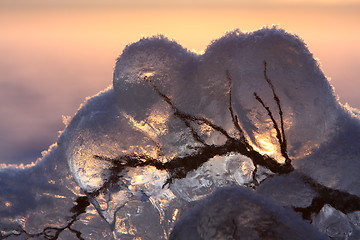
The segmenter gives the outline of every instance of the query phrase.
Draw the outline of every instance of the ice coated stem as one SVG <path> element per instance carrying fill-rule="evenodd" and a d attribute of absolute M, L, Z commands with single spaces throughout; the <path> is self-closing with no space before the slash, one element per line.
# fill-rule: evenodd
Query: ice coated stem
<path fill-rule="evenodd" d="M 94 158 L 108 161 L 112 163 L 117 171 L 112 172 L 110 179 L 116 183 L 119 169 L 121 171 L 126 167 L 130 167 L 153 166 L 159 170 L 166 170 L 170 175 L 169 179 L 165 182 L 163 186 L 173 183 L 173 179 L 181 179 L 186 177 L 188 173 L 197 169 L 210 159 L 216 156 L 224 156 L 233 153 L 239 153 L 250 158 L 255 166 L 259 165 L 268 169 L 277 174 L 285 174 L 293 171 L 294 169 L 287 154 L 287 147 L 285 138 L 285 134 L 283 130 L 283 119 L 281 122 L 282 133 L 270 110 L 256 93 L 254 93 L 255 97 L 267 111 L 274 125 L 279 143 L 281 147 L 281 151 L 286 160 L 285 164 L 281 164 L 271 157 L 266 155 L 261 154 L 250 145 L 244 135 L 244 132 L 239 123 L 238 118 L 233 111 L 232 102 L 232 78 L 230 72 L 226 70 L 226 77 L 229 82 L 229 112 L 234 125 L 240 135 L 239 140 L 233 137 L 222 127 L 213 123 L 206 118 L 194 116 L 186 113 L 181 110 L 173 103 L 172 99 L 162 92 L 154 83 L 150 77 L 145 76 L 144 81 L 151 85 L 155 92 L 170 106 L 173 111 L 174 116 L 181 120 L 190 131 L 194 140 L 204 145 L 198 148 L 198 151 L 194 154 L 181 157 L 175 157 L 163 163 L 147 155 L 124 155 L 113 159 L 102 156 L 94 155 Z M 204 124 L 223 135 L 227 138 L 226 143 L 219 146 L 207 144 L 200 136 L 200 134 L 189 124 L 191 123 L 199 125 Z M 271 81 L 266 74 L 266 62 L 264 62 L 264 75 L 266 80 L 270 85 L 279 110 L 280 117 L 282 118 L 282 112 L 279 98 L 276 94 Z M 105 187 L 111 181 L 108 180 L 101 189 L 105 189 Z"/>

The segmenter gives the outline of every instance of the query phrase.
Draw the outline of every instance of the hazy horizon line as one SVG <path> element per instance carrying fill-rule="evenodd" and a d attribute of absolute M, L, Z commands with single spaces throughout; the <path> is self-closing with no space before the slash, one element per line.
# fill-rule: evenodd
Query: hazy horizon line
<path fill-rule="evenodd" d="M 163 2 L 162 0 L 158 0 L 153 2 L 144 1 L 130 2 L 125 2 L 111 1 L 107 2 L 89 1 L 85 2 L 81 1 L 73 2 L 62 1 L 60 2 L 38 1 L 32 1 L 30 0 L 25 2 L 21 1 L 10 1 L 6 0 L 0 2 L 0 8 L 16 9 L 30 9 L 34 8 L 41 9 L 59 9 L 66 8 L 64 9 L 72 8 L 76 9 L 80 8 L 84 9 L 101 8 L 108 8 L 139 9 L 167 9 L 172 8 L 185 9 L 189 8 L 198 9 L 215 9 L 213 8 L 221 9 L 238 8 L 236 9 L 247 8 L 291 8 L 326 8 L 330 9 L 335 8 L 356 8 L 360 9 L 360 1 L 356 2 L 352 1 L 348 2 L 283 2 L 279 1 L 265 2 L 261 1 L 245 2 L 235 2 L 231 0 L 226 2 L 210 2 L 212 1 L 204 2 L 205 1 L 193 2 L 186 1 L 178 2 Z"/>

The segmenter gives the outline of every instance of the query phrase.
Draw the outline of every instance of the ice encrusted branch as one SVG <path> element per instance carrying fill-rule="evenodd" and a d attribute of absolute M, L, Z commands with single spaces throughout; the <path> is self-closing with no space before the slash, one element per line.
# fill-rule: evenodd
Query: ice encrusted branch
<path fill-rule="evenodd" d="M 264 68 L 263 75 L 265 81 L 271 89 L 272 96 L 276 104 L 280 123 L 277 122 L 274 114 L 263 99 L 255 92 L 253 93 L 255 98 L 265 110 L 271 121 L 276 132 L 276 137 L 280 147 L 281 154 L 285 159 L 285 163 L 281 164 L 272 157 L 260 153 L 253 148 L 246 138 L 238 117 L 233 110 L 232 95 L 232 87 L 233 81 L 230 72 L 226 70 L 225 75 L 229 85 L 228 108 L 233 124 L 238 133 L 238 137 L 234 137 L 222 127 L 214 123 L 208 118 L 191 115 L 179 109 L 174 103 L 171 98 L 162 92 L 154 83 L 150 77 L 144 77 L 144 80 L 151 85 L 154 90 L 171 108 L 175 116 L 184 123 L 185 127 L 189 130 L 194 140 L 202 145 L 196 148 L 196 152 L 190 155 L 173 157 L 166 162 L 162 162 L 154 158 L 147 155 L 140 155 L 134 154 L 122 155 L 115 158 L 109 158 L 104 156 L 94 155 L 95 159 L 111 162 L 113 167 L 110 170 L 111 175 L 101 188 L 90 194 L 94 196 L 103 191 L 107 191 L 108 187 L 117 183 L 119 178 L 123 177 L 123 174 L 126 168 L 133 168 L 147 166 L 152 166 L 159 170 L 163 170 L 169 172 L 169 177 L 163 187 L 177 179 L 185 178 L 188 173 L 197 169 L 212 158 L 216 156 L 225 156 L 232 153 L 237 153 L 246 156 L 251 159 L 255 167 L 253 171 L 253 178 L 251 186 L 255 188 L 259 184 L 256 178 L 256 172 L 259 165 L 279 175 L 289 173 L 295 170 L 288 155 L 283 112 L 280 99 L 276 92 L 274 85 L 268 74 L 267 62 L 263 61 Z M 319 212 L 324 204 L 329 204 L 340 211 L 347 213 L 360 210 L 360 198 L 354 195 L 338 190 L 332 189 L 318 183 L 313 179 L 301 173 L 303 179 L 311 188 L 315 190 L 318 194 L 311 205 L 305 208 L 294 208 L 294 210 L 302 213 L 304 218 L 308 219 L 310 214 Z M 206 125 L 214 131 L 220 133 L 226 138 L 226 142 L 221 145 L 208 144 L 192 125 Z"/>
<path fill-rule="evenodd" d="M 278 133 L 279 142 L 284 149 L 282 152 L 286 160 L 285 164 L 280 163 L 271 157 L 260 153 L 251 146 L 245 137 L 244 132 L 239 122 L 238 117 L 234 112 L 232 104 L 232 78 L 230 72 L 226 70 L 226 77 L 229 83 L 229 97 L 228 108 L 235 128 L 238 132 L 239 138 L 233 137 L 222 127 L 214 123 L 210 120 L 204 117 L 200 117 L 188 114 L 181 110 L 175 105 L 170 97 L 165 94 L 155 85 L 150 77 L 144 77 L 144 80 L 150 84 L 158 95 L 170 106 L 173 111 L 174 116 L 181 120 L 190 131 L 192 136 L 195 141 L 201 143 L 203 146 L 197 148 L 196 153 L 189 155 L 179 157 L 175 157 L 165 162 L 160 161 L 147 155 L 128 154 L 119 156 L 115 158 L 109 158 L 105 156 L 94 155 L 95 159 L 111 162 L 113 167 L 110 169 L 111 175 L 101 188 L 92 194 L 97 195 L 99 192 L 107 189 L 109 185 L 116 183 L 121 176 L 126 167 L 133 167 L 152 166 L 160 170 L 164 170 L 168 172 L 170 176 L 167 180 L 164 185 L 170 184 L 176 179 L 185 178 L 189 172 L 196 170 L 210 159 L 216 156 L 224 156 L 234 152 L 249 157 L 252 161 L 256 169 L 261 166 L 266 168 L 277 174 L 291 173 L 294 169 L 287 154 L 285 135 L 284 131 L 281 133 L 275 120 L 273 120 L 274 126 Z M 197 125 L 206 125 L 216 132 L 220 133 L 226 138 L 226 142 L 221 145 L 208 144 L 192 126 L 190 123 Z M 279 98 L 273 89 L 274 98 L 278 105 L 280 115 L 282 120 L 282 112 Z M 264 79 L 274 88 L 265 71 Z M 281 119 L 281 129 L 283 129 L 283 122 Z M 272 114 L 269 109 L 270 117 Z M 256 182 L 254 177 L 254 183 Z"/>
<path fill-rule="evenodd" d="M 329 205 L 345 214 L 352 213 L 350 212 L 360 211 L 360 198 L 357 196 L 344 191 L 339 190 L 330 188 L 318 183 L 313 179 L 301 173 L 302 180 L 309 185 L 312 189 L 316 191 L 317 195 L 312 201 L 312 203 L 307 207 L 296 207 L 292 208 L 297 212 L 301 212 L 303 218 L 307 220 L 311 220 L 311 215 L 319 213 L 322 208 L 323 208 L 325 204 L 329 204 Z"/>
<path fill-rule="evenodd" d="M 278 108 L 280 120 L 280 128 L 273 115 L 270 109 L 264 102 L 260 96 L 255 92 L 253 93 L 255 97 L 255 98 L 262 106 L 265 109 L 273 124 L 273 126 L 276 131 L 276 136 L 278 140 L 280 146 L 280 150 L 282 155 L 285 159 L 286 164 L 291 164 L 291 161 L 288 155 L 287 150 L 287 142 L 285 134 L 283 117 L 283 113 L 281 105 L 280 99 L 276 93 L 275 88 L 271 80 L 268 76 L 267 71 L 267 63 L 268 62 L 264 61 L 264 78 L 270 87 L 272 92 L 274 101 L 275 101 Z"/>
<path fill-rule="evenodd" d="M 50 240 L 57 240 L 61 233 L 67 229 L 71 232 L 75 234 L 76 238 L 80 240 L 84 240 L 81 235 L 83 234 L 78 230 L 72 228 L 73 224 L 78 221 L 78 217 L 82 214 L 86 212 L 86 209 L 90 204 L 89 200 L 87 196 L 79 196 L 75 201 L 76 204 L 69 211 L 74 214 L 69 217 L 67 223 L 62 227 L 55 227 L 49 226 L 45 228 L 41 232 L 37 233 L 30 233 L 25 230 L 19 226 L 19 228 L 11 231 L 7 231 L 8 233 L 0 233 L 0 239 L 5 239 L 14 236 L 23 236 L 25 239 L 42 238 Z"/>

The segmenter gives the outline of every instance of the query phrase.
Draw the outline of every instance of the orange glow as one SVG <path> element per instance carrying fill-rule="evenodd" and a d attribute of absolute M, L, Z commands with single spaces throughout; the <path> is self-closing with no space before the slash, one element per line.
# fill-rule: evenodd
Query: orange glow
<path fill-rule="evenodd" d="M 0 7 L 0 51 L 2 55 L 0 62 L 0 84 L 21 86 L 21 88 L 33 91 L 34 95 L 42 97 L 41 102 L 37 104 L 38 110 L 32 115 L 27 104 L 21 105 L 17 108 L 8 104 L 15 101 L 10 98 L 16 95 L 9 90 L 0 98 L 0 102 L 6 102 L 0 108 L 0 116 L 10 116 L 1 122 L 2 129 L 10 129 L 14 124 L 19 132 L 1 136 L 8 141 L 1 143 L 0 149 L 9 149 L 20 144 L 29 145 L 29 136 L 38 136 L 46 124 L 57 122 L 56 130 L 50 129 L 44 135 L 48 136 L 52 133 L 52 142 L 57 138 L 57 131 L 63 128 L 60 115 L 68 115 L 72 116 L 85 97 L 94 94 L 112 83 L 112 72 L 115 60 L 127 44 L 137 41 L 142 37 L 163 34 L 174 39 L 188 49 L 201 53 L 211 41 L 223 36 L 225 32 L 238 28 L 242 31 L 250 31 L 275 24 L 291 33 L 297 34 L 304 40 L 315 57 L 321 60 L 322 68 L 333 84 L 343 103 L 349 102 L 350 106 L 360 108 L 360 95 L 358 91 L 360 83 L 360 31 L 360 6 L 355 4 L 353 6 L 321 4 L 311 6 L 306 4 L 297 5 L 295 0 L 292 4 L 283 5 L 284 0 L 270 1 L 279 5 L 262 5 L 251 4 L 229 8 L 226 4 L 235 1 L 229 0 L 221 8 L 203 7 L 190 8 L 171 6 L 167 8 L 146 7 L 82 8 L 32 8 Z M 46 94 L 56 89 L 57 94 Z M 11 157 L 0 155 L 3 160 Z M 315 3 L 324 3 L 325 0 L 320 0 Z M 356 3 L 350 0 L 345 3 Z"/>
<path fill-rule="evenodd" d="M 250 31 L 258 29 L 264 26 L 269 26 L 276 24 L 288 31 L 299 35 L 311 44 L 329 37 L 330 44 L 333 40 L 343 40 L 347 38 L 334 33 L 351 32 L 352 38 L 347 40 L 353 44 L 358 42 L 359 34 L 353 30 L 358 28 L 360 18 L 359 14 L 360 8 L 316 8 L 296 7 L 263 8 L 230 9 L 158 9 L 116 9 L 112 10 L 106 9 L 94 10 L 90 9 L 84 10 L 77 9 L 65 10 L 11 11 L 1 11 L 1 32 L 6 33 L 1 36 L 0 41 L 10 40 L 20 43 L 25 43 L 33 45 L 40 45 L 44 47 L 54 44 L 71 45 L 82 48 L 88 47 L 112 50 L 116 49 L 120 50 L 127 44 L 136 41 L 143 36 L 150 36 L 158 34 L 163 34 L 175 39 L 189 49 L 203 50 L 212 40 L 221 37 L 225 32 L 238 28 L 243 31 Z"/>
<path fill-rule="evenodd" d="M 56 65 L 61 67 L 66 72 L 86 73 L 90 76 L 99 76 L 97 80 L 84 83 L 85 79 L 77 78 L 70 79 L 72 84 L 79 84 L 93 94 L 112 82 L 112 68 L 116 58 L 127 44 L 137 41 L 142 37 L 163 34 L 176 40 L 186 48 L 199 52 L 205 49 L 211 40 L 221 37 L 225 32 L 238 28 L 242 31 L 250 31 L 274 24 L 302 37 L 316 57 L 320 59 L 326 74 L 330 76 L 339 94 L 353 106 L 360 107 L 360 95 L 355 91 L 360 82 L 360 75 L 358 71 L 360 59 L 360 32 L 358 31 L 360 22 L 360 7 L 253 7 L 226 9 L 203 9 L 199 8 L 191 9 L 180 8 L 158 9 L 115 8 L 111 9 L 33 9 L 0 9 L 0 51 L 7 60 L 14 58 L 27 78 L 39 79 L 37 68 L 44 64 L 49 71 Z M 42 82 L 44 88 L 51 88 L 55 83 Z M 63 111 L 59 114 L 73 114 L 73 111 Z M 59 59 L 59 62 L 48 62 L 53 58 Z M 41 75 L 46 74 L 41 67 Z"/>

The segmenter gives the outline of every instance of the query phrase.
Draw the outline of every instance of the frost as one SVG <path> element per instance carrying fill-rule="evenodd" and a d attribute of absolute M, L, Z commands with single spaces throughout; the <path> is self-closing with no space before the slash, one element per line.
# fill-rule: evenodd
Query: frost
<path fill-rule="evenodd" d="M 265 28 L 251 33 L 231 32 L 212 43 L 201 56 L 191 52 L 162 36 L 146 38 L 127 46 L 117 61 L 114 71 L 113 86 L 87 100 L 72 119 L 66 118 L 66 127 L 55 146 L 37 163 L 24 168 L 2 167 L 0 177 L 1 182 L 0 233 L 2 238 L 95 239 L 169 239 L 198 239 L 236 238 L 240 233 L 252 239 L 265 236 L 271 239 L 321 239 L 320 235 L 308 224 L 311 220 L 314 227 L 332 238 L 356 239 L 359 235 L 360 190 L 359 186 L 360 126 L 356 111 L 338 103 L 331 86 L 301 39 L 276 28 Z M 189 221 L 196 221 L 196 231 Z M 30 184 L 31 188 L 24 186 L 23 182 Z M 243 190 L 244 186 L 253 190 Z"/>

